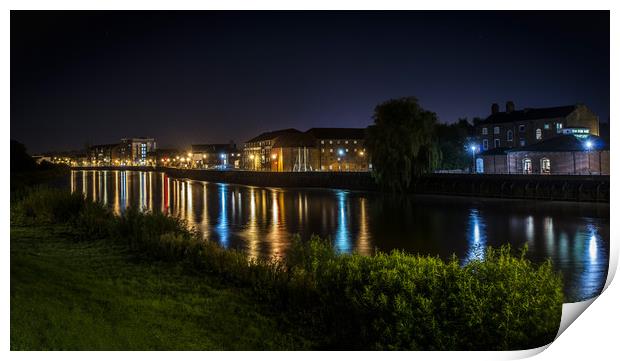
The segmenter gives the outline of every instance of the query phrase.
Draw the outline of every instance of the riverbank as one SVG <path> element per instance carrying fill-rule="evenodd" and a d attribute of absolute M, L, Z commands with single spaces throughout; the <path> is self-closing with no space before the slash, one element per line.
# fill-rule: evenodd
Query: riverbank
<path fill-rule="evenodd" d="M 193 326 L 218 333 L 218 322 L 226 322 L 230 327 L 211 337 L 220 340 L 237 332 L 240 336 L 221 348 L 234 349 L 399 349 L 454 350 L 521 349 L 537 347 L 552 342 L 559 326 L 563 297 L 561 280 L 549 262 L 535 265 L 506 248 L 487 250 L 484 260 L 473 260 L 462 267 L 456 259 L 446 262 L 435 257 L 415 256 L 396 251 L 389 254 L 379 253 L 372 257 L 337 253 L 331 244 L 316 238 L 303 242 L 295 240 L 285 259 L 254 259 L 241 252 L 201 240 L 179 220 L 159 214 L 146 214 L 130 209 L 120 217 L 76 194 L 55 190 L 38 189 L 31 192 L 12 205 L 11 221 L 13 229 L 10 242 L 23 241 L 24 247 L 12 246 L 11 263 L 12 284 L 11 295 L 11 342 L 13 348 L 68 348 L 136 349 L 160 346 L 167 349 L 210 347 L 218 342 L 197 339 L 190 345 L 183 340 L 178 320 L 194 320 Z M 205 307 L 201 289 L 218 289 L 218 285 L 238 296 L 235 317 L 223 305 L 231 300 L 223 296 L 222 309 Z M 153 330 L 170 329 L 181 337 L 165 344 L 130 342 L 133 338 L 146 340 Z M 272 324 L 290 325 L 279 331 L 278 342 L 262 333 L 272 331 Z M 253 343 L 244 338 L 246 326 L 257 330 L 260 340 Z M 84 322 L 94 325 L 92 330 L 84 331 L 85 339 L 77 335 Z M 185 278 L 175 271 L 179 267 L 193 277 Z M 45 227 L 62 227 L 51 233 Z M 137 270 L 131 264 L 144 261 Z M 125 337 L 114 339 L 116 332 Z M 79 269 L 79 261 L 88 269 Z M 153 314 L 154 319 L 140 317 Z"/>
<path fill-rule="evenodd" d="M 76 232 L 65 226 L 11 225 L 11 350 L 209 350 L 304 349 L 312 347 L 312 343 L 301 335 L 299 329 L 282 326 L 285 322 L 266 306 L 256 301 L 247 289 L 224 284 L 215 277 L 196 273 L 184 265 L 143 259 L 131 253 L 127 247 L 105 240 L 76 241 Z"/>
<path fill-rule="evenodd" d="M 457 174 L 427 174 L 412 182 L 410 192 L 416 194 L 515 199 L 528 199 L 546 201 L 559 201 L 609 203 L 610 191 L 609 176 L 561 175 L 507 175 Z M 173 178 L 183 178 L 202 181 L 266 187 L 315 188 L 327 188 L 360 191 L 379 191 L 370 172 L 264 172 L 235 170 L 227 171 L 156 167 L 134 167 L 130 168 L 114 167 L 79 167 L 74 170 L 117 170 L 160 171 Z"/>

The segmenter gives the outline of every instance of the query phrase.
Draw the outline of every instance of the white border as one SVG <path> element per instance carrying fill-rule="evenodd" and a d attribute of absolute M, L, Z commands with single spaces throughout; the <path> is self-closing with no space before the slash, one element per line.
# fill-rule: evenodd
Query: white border
<path fill-rule="evenodd" d="M 3 15 L 1 36 L 4 68 L 2 75 L 3 93 L 1 98 L 3 113 L 2 127 L 5 134 L 10 134 L 10 63 L 10 9 L 124 9 L 128 10 L 141 9 L 284 9 L 300 10 L 309 9 L 367 9 L 371 10 L 406 9 L 453 9 L 457 10 L 492 9 L 534 9 L 538 10 L 555 9 L 568 9 L 611 10 L 611 64 L 618 64 L 618 46 L 613 46 L 618 39 L 618 18 L 615 14 L 618 2 L 590 0 L 586 2 L 573 0 L 560 2 L 544 0 L 531 0 L 495 2 L 477 0 L 463 1 L 447 1 L 437 0 L 421 3 L 388 0 L 378 1 L 360 0 L 356 1 L 320 0 L 313 1 L 235 0 L 214 2 L 178 0 L 169 2 L 158 0 L 141 2 L 125 0 L 91 1 L 10 1 L 3 2 L 8 5 Z M 545 359 L 574 359 L 609 358 L 616 353 L 619 294 L 617 282 L 607 289 L 584 314 L 538 357 Z M 0 340 L 5 356 L 15 359 L 26 359 L 42 357 L 61 360 L 87 358 L 106 360 L 111 356 L 107 353 L 93 353 L 85 354 L 72 352 L 42 353 L 38 352 L 22 353 L 8 353 L 10 325 L 9 284 L 10 280 L 9 219 L 8 168 L 4 165 L 4 176 L 0 178 L 4 191 L 1 195 L 4 206 L 1 210 L 5 237 L 2 252 L 2 271 L 3 295 L 1 301 L 3 325 Z M 291 354 L 287 352 L 219 353 L 186 352 L 141 354 L 121 352 L 112 356 L 124 358 L 142 356 L 162 360 L 172 357 L 181 357 L 204 361 L 205 357 L 218 359 L 239 357 L 268 360 L 297 358 L 303 360 L 313 360 L 318 357 L 341 357 L 346 355 L 333 352 L 310 353 L 298 352 Z M 511 359 L 533 356 L 548 347 L 533 350 L 512 352 L 424 352 L 413 354 L 406 352 L 393 352 L 385 355 L 397 359 L 409 360 L 413 357 L 422 357 L 426 359 L 446 359 L 455 357 L 466 360 Z M 610 284 L 618 264 L 617 229 L 611 226 L 610 269 L 606 287 Z M 619 189 L 617 178 L 612 177 L 611 225 L 619 223 L 617 208 L 618 198 L 612 189 Z M 618 73 L 611 68 L 611 104 L 617 104 Z M 377 358 L 378 354 L 366 352 L 350 352 L 345 356 L 365 359 Z M 618 132 L 612 120 L 611 130 L 612 138 L 618 139 Z M 616 157 L 611 156 L 611 168 L 616 169 L 619 162 Z M 6 138 L 3 144 L 4 154 L 9 154 L 9 142 Z M 614 112 L 611 108 L 610 120 Z"/>

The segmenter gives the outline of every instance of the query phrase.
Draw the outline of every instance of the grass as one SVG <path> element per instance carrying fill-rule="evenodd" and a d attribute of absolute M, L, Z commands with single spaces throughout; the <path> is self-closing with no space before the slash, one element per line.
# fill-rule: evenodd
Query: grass
<path fill-rule="evenodd" d="M 134 257 L 126 247 L 105 241 L 76 242 L 72 231 L 62 226 L 25 226 L 11 225 L 11 350 L 219 350 L 304 349 L 311 346 L 310 342 L 294 332 L 281 329 L 279 317 L 266 307 L 256 302 L 246 290 L 223 284 L 216 278 L 194 273 L 184 265 L 167 262 L 150 262 Z"/>
<path fill-rule="evenodd" d="M 487 350 L 525 349 L 544 345 L 552 341 L 559 326 L 563 298 L 561 277 L 554 271 L 549 261 L 536 265 L 507 247 L 488 249 L 484 260 L 475 260 L 462 267 L 456 258 L 446 262 L 436 257 L 416 256 L 397 251 L 367 256 L 337 253 L 331 244 L 317 237 L 304 242 L 295 237 L 286 259 L 250 259 L 240 251 L 225 249 L 215 243 L 202 240 L 180 220 L 157 213 L 147 214 L 130 209 L 119 218 L 102 206 L 65 191 L 42 188 L 29 191 L 12 204 L 11 267 L 12 347 L 36 348 L 104 349 L 278 349 Z M 41 342 L 31 344 L 33 337 Z"/>

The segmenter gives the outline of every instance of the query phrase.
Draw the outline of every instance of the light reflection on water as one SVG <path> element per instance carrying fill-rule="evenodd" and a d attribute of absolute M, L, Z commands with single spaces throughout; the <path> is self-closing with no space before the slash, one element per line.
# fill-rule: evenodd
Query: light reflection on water
<path fill-rule="evenodd" d="M 568 301 L 584 300 L 598 294 L 605 282 L 609 255 L 609 206 L 543 202 L 475 199 L 447 197 L 420 197 L 400 196 L 393 198 L 374 193 L 333 190 L 264 188 L 173 179 L 162 173 L 128 171 L 73 171 L 68 184 L 73 192 L 79 192 L 108 206 L 118 215 L 130 206 L 150 211 L 159 211 L 184 219 L 205 237 L 227 247 L 243 249 L 252 257 L 285 255 L 294 233 L 306 240 L 313 234 L 330 239 L 338 251 L 371 254 L 377 249 L 383 251 L 398 249 L 425 255 L 436 255 L 448 260 L 454 253 L 464 264 L 472 260 L 484 258 L 486 246 L 498 247 L 509 242 L 515 249 L 528 244 L 528 258 L 538 262 L 550 258 L 556 268 L 562 272 Z"/>

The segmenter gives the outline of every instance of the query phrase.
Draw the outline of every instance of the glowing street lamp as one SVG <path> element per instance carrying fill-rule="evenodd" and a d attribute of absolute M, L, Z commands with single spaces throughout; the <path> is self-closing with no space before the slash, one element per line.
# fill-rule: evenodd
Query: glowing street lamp
<path fill-rule="evenodd" d="M 475 154 L 478 149 L 477 145 L 475 144 L 471 144 L 469 147 L 472 153 L 472 173 L 476 172 L 475 171 Z"/>

